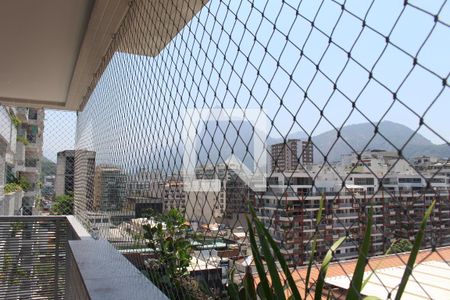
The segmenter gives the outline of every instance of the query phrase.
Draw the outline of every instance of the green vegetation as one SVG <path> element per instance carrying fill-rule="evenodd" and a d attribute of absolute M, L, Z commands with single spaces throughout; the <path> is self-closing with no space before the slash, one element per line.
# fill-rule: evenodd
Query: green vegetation
<path fill-rule="evenodd" d="M 21 176 L 17 177 L 13 174 L 9 174 L 8 182 L 5 186 L 5 193 L 9 193 L 6 191 L 7 187 L 10 192 L 23 190 L 25 191 L 29 190 L 32 186 L 29 182 L 26 177 Z"/>
<path fill-rule="evenodd" d="M 408 282 L 408 280 L 413 270 L 417 255 L 424 236 L 425 229 L 427 221 L 435 205 L 436 202 L 435 199 L 427 210 L 421 222 L 420 228 L 415 238 L 414 244 L 410 255 L 403 275 L 396 295 L 395 300 L 400 300 Z"/>
<path fill-rule="evenodd" d="M 24 136 L 17 136 L 17 141 L 22 143 L 24 146 L 25 144 L 25 146 L 29 144 L 29 143 L 28 139 Z"/>
<path fill-rule="evenodd" d="M 8 183 L 4 186 L 4 190 L 5 194 L 8 194 L 16 192 L 22 191 L 22 189 L 20 185 L 16 183 L 12 182 L 13 183 Z"/>
<path fill-rule="evenodd" d="M 184 217 L 179 211 L 172 209 L 166 214 L 161 215 L 153 214 L 153 219 L 156 221 L 155 226 L 143 225 L 144 233 L 144 238 L 148 240 L 148 247 L 154 250 L 156 258 L 152 261 L 151 270 L 151 280 L 164 292 L 168 295 L 175 294 L 183 294 L 182 290 L 179 283 L 182 278 L 188 275 L 187 269 L 190 263 L 191 246 L 187 238 L 187 227 L 185 223 Z"/>
<path fill-rule="evenodd" d="M 43 208 L 42 197 L 39 195 L 38 194 L 35 198 L 35 207 L 40 210 L 41 209 Z"/>
<path fill-rule="evenodd" d="M 19 177 L 16 182 L 19 184 L 22 189 L 22 190 L 26 191 L 30 189 L 32 187 L 30 183 L 27 179 L 26 177 L 20 176 Z"/>
<path fill-rule="evenodd" d="M 41 167 L 41 172 L 40 181 L 43 182 L 45 181 L 45 177 L 47 176 L 56 175 L 56 164 L 52 161 L 45 157 L 43 157 Z"/>
<path fill-rule="evenodd" d="M 288 299 L 294 299 L 298 300 L 302 299 L 300 293 L 283 256 L 278 246 L 273 239 L 268 231 L 257 217 L 252 207 L 249 207 L 252 219 L 247 218 L 249 230 L 249 237 L 256 268 L 261 282 L 255 287 L 253 276 L 247 273 L 244 278 L 243 283 L 239 286 L 232 281 L 233 275 L 232 271 L 230 281 L 228 288 L 230 299 L 248 300 L 265 299 L 286 299 L 286 294 L 289 295 Z M 362 299 L 361 291 L 366 283 L 363 279 L 365 268 L 368 262 L 367 258 L 369 254 L 372 225 L 372 209 L 370 208 L 368 212 L 368 222 L 351 282 L 346 298 L 347 300 Z M 395 299 L 399 300 L 403 293 L 414 266 L 419 249 L 423 239 L 425 227 L 436 201 L 434 201 L 427 210 L 422 220 L 419 232 L 417 234 Z M 320 299 L 331 296 L 326 294 L 323 289 L 328 268 L 335 252 L 346 239 L 345 235 L 334 243 L 327 252 L 322 262 L 317 280 L 314 289 L 314 299 Z M 308 266 L 308 274 L 306 280 L 306 291 L 305 298 L 312 287 L 309 287 L 310 263 Z M 322 201 L 317 218 L 317 226 L 321 221 L 321 217 L 323 206 Z M 276 260 L 277 260 L 283 272 L 282 274 L 285 279 L 282 284 L 280 278 L 280 274 L 279 267 L 277 267 Z M 316 232 L 313 238 L 313 246 L 311 256 L 315 256 L 315 250 Z M 267 264 L 267 273 L 262 262 L 262 256 Z M 376 297 L 370 296 L 363 299 L 379 299 Z M 260 243 L 260 249 L 256 243 L 256 236 Z M 308 261 L 312 262 L 313 258 Z M 252 229 L 256 228 L 256 232 Z"/>
<path fill-rule="evenodd" d="M 12 113 L 10 113 L 10 117 L 11 121 L 15 127 L 16 128 L 18 128 L 22 123 L 22 122 L 17 116 Z"/>
<path fill-rule="evenodd" d="M 154 226 L 148 225 L 143 225 L 144 233 L 143 237 L 147 242 L 148 247 L 152 249 L 155 255 L 153 259 L 149 261 L 148 269 L 145 273 L 148 278 L 161 290 L 172 299 L 209 299 L 209 295 L 204 292 L 198 282 L 189 276 L 188 266 L 190 266 L 192 249 L 189 239 L 189 226 L 185 224 L 185 220 L 183 214 L 175 209 L 173 209 L 164 214 L 150 213 L 154 221 Z"/>
<path fill-rule="evenodd" d="M 390 252 L 387 254 L 396 253 L 408 252 L 411 251 L 413 249 L 413 245 L 412 242 L 407 239 L 400 239 L 393 242 L 391 247 L 390 248 Z"/>
<path fill-rule="evenodd" d="M 51 209 L 51 214 L 54 215 L 69 215 L 73 214 L 74 202 L 74 200 L 73 195 L 62 195 L 56 197 Z"/>

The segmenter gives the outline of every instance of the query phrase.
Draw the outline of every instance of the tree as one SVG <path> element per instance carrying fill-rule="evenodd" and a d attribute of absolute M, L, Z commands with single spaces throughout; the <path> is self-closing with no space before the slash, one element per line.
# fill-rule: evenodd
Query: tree
<path fill-rule="evenodd" d="M 409 252 L 413 249 L 413 245 L 411 241 L 407 239 L 400 239 L 395 241 L 394 241 L 390 248 L 389 254 L 408 252 Z"/>
<path fill-rule="evenodd" d="M 51 214 L 56 215 L 69 215 L 73 214 L 74 201 L 73 196 L 74 195 L 62 195 L 56 197 L 51 209 Z"/>

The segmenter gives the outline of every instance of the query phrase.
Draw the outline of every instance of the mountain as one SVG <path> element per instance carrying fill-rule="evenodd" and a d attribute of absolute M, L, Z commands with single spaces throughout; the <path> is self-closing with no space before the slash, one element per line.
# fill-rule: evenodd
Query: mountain
<path fill-rule="evenodd" d="M 431 155 L 443 158 L 450 158 L 450 146 L 446 144 L 436 145 L 422 135 L 403 125 L 389 121 L 382 121 L 378 127 L 378 133 L 374 136 L 374 126 L 369 123 L 356 124 L 343 127 L 338 138 L 336 130 L 331 130 L 312 137 L 314 148 L 314 163 L 321 163 L 324 159 L 320 151 L 326 155 L 329 162 L 335 162 L 340 160 L 342 155 L 352 153 L 353 149 L 357 151 L 378 149 L 383 150 L 395 150 L 394 146 L 400 148 L 409 140 L 408 144 L 403 151 L 403 155 L 408 158 L 424 155 Z M 243 162 L 249 169 L 253 171 L 253 127 L 247 122 L 221 122 L 206 122 L 205 126 L 198 132 L 195 150 L 198 165 L 222 163 L 232 155 Z M 165 151 L 165 155 L 171 155 L 174 159 L 170 170 L 181 168 L 181 159 L 183 151 L 182 143 L 178 143 L 177 146 L 168 147 Z M 286 138 L 307 140 L 307 135 L 301 132 L 294 132 Z M 267 146 L 282 142 L 282 139 L 268 136 L 266 143 Z"/>
<path fill-rule="evenodd" d="M 197 147 L 198 163 L 203 165 L 208 164 L 213 164 L 222 163 L 230 157 L 233 156 L 240 160 L 249 168 L 253 170 L 253 157 L 250 153 L 253 149 L 253 127 L 249 122 L 235 121 L 208 121 L 205 125 L 198 133 Z"/>
<path fill-rule="evenodd" d="M 395 150 L 395 147 L 400 148 L 407 142 L 407 146 L 403 149 L 403 155 L 407 158 L 411 158 L 423 155 L 431 155 L 443 158 L 450 158 L 450 146 L 447 144 L 436 145 L 419 133 L 404 125 L 390 121 L 383 121 L 378 126 L 378 133 L 375 134 L 375 127 L 369 123 L 365 123 L 349 125 L 342 128 L 339 139 L 336 130 L 331 130 L 312 137 L 314 148 L 314 162 L 321 163 L 324 159 L 323 155 L 327 155 L 327 160 L 330 162 L 340 161 L 342 155 L 365 149 Z M 214 134 L 208 139 L 203 136 L 202 143 L 204 150 L 211 149 L 210 151 L 200 151 L 199 157 L 201 162 L 220 160 L 226 159 L 231 153 L 231 148 L 233 148 L 234 155 L 242 160 L 250 169 L 253 165 L 248 161 L 249 155 L 247 154 L 245 144 L 249 141 L 249 149 L 252 149 L 251 145 L 252 131 L 251 127 L 240 124 L 239 133 L 235 130 L 230 128 L 226 128 L 220 123 L 212 126 L 207 126 L 209 132 L 219 133 L 221 134 Z M 287 139 L 298 139 L 307 140 L 307 135 L 301 132 L 295 132 L 288 135 Z M 278 138 L 268 137 L 267 142 L 269 146 L 273 144 L 282 142 L 282 139 Z M 226 132 L 226 142 L 223 137 L 223 132 Z M 218 130 L 214 126 L 218 126 L 222 130 Z M 209 152 L 209 159 L 206 157 Z"/>
<path fill-rule="evenodd" d="M 44 182 L 44 180 L 45 176 L 54 175 L 56 175 L 56 163 L 55 163 L 44 156 L 42 160 L 41 177 L 41 181 Z"/>
<path fill-rule="evenodd" d="M 341 137 L 337 138 L 337 130 L 331 130 L 313 137 L 312 140 L 315 146 L 314 157 L 314 162 L 323 162 L 323 156 L 319 151 L 325 154 L 329 153 L 326 159 L 331 162 L 340 160 L 341 155 L 351 153 L 355 150 L 360 151 L 364 149 L 372 149 L 395 150 L 395 147 L 400 148 L 407 142 L 409 142 L 403 151 L 403 155 L 407 158 L 424 155 L 432 155 L 440 157 L 450 157 L 450 148 L 447 144 L 437 145 L 433 143 L 420 134 L 415 132 L 406 126 L 390 121 L 382 121 L 378 127 L 378 133 L 375 135 L 375 129 L 373 125 L 369 123 L 356 124 L 343 127 L 340 133 Z"/>

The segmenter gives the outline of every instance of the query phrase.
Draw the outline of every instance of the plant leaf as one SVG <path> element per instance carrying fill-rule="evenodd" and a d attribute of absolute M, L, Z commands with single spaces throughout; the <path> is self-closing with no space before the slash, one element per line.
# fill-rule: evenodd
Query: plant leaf
<path fill-rule="evenodd" d="M 300 294 L 290 271 L 288 267 L 284 257 L 281 253 L 279 247 L 273 239 L 268 231 L 257 218 L 253 208 L 249 205 L 249 210 L 252 215 L 253 219 L 255 220 L 255 224 L 261 228 L 275 255 L 278 260 L 286 278 L 289 285 L 292 293 L 293 299 L 297 300 L 301 300 Z"/>
<path fill-rule="evenodd" d="M 318 227 L 321 223 L 323 207 L 324 203 L 324 197 L 322 196 L 320 200 L 319 210 L 317 214 L 316 223 L 316 229 L 314 235 L 314 237 L 312 243 L 311 253 L 309 259 L 306 277 L 305 282 L 305 296 L 304 294 L 305 299 L 306 299 L 309 292 L 309 286 L 310 276 L 316 250 L 317 244 L 317 239 Z"/>
<path fill-rule="evenodd" d="M 368 213 L 368 220 L 366 229 L 362 245 L 361 244 L 360 251 L 358 257 L 357 263 L 354 270 L 351 282 L 350 283 L 346 299 L 349 300 L 355 300 L 360 299 L 360 293 L 362 289 L 362 285 L 364 274 L 365 267 L 367 262 L 368 252 L 369 252 L 371 236 L 373 218 L 372 220 L 373 213 L 373 209 L 374 208 L 370 207 Z"/>
<path fill-rule="evenodd" d="M 315 233 L 312 243 L 311 252 L 309 259 L 306 277 L 305 280 L 305 293 L 304 298 L 306 299 L 309 293 L 309 284 L 311 271 L 315 254 L 317 245 L 316 242 L 317 237 Z"/>
<path fill-rule="evenodd" d="M 267 279 L 263 264 L 260 255 L 259 250 L 256 243 L 255 234 L 252 227 L 253 226 L 248 217 L 246 215 L 247 225 L 248 223 L 249 237 L 252 251 L 253 257 L 263 291 L 266 299 L 273 299 L 273 295 Z"/>
<path fill-rule="evenodd" d="M 365 280 L 363 281 L 361 289 L 362 290 L 369 281 L 370 279 L 376 271 L 379 268 L 383 261 L 381 260 L 380 260 L 377 265 L 373 268 L 373 270 Z M 395 242 L 391 244 L 387 250 L 386 249 L 385 255 L 389 255 L 390 253 L 392 248 L 397 241 L 393 241 Z"/>
<path fill-rule="evenodd" d="M 246 272 L 244 279 L 244 284 L 246 295 L 246 299 L 251 300 L 256 300 L 257 298 L 255 287 L 254 279 L 251 273 L 252 272 Z"/>
<path fill-rule="evenodd" d="M 426 224 L 433 209 L 435 205 L 436 200 L 434 200 L 430 206 L 426 211 L 421 222 L 420 228 L 415 238 L 413 249 L 412 249 L 406 266 L 399 286 L 396 295 L 395 300 L 400 300 L 408 282 L 408 280 L 413 270 L 416 258 L 422 242 L 424 235 Z"/>
<path fill-rule="evenodd" d="M 262 225 L 261 223 L 255 220 L 258 236 L 262 250 L 270 275 L 273 289 L 277 299 L 281 300 L 285 299 L 284 289 L 279 276 L 278 269 L 275 263 L 275 260 L 271 252 L 263 230 L 261 229 Z"/>
<path fill-rule="evenodd" d="M 232 300 L 238 300 L 239 298 L 239 291 L 238 286 L 237 284 L 233 282 L 234 274 L 234 268 L 229 274 L 229 283 L 227 289 L 228 290 L 228 294 Z"/>
<path fill-rule="evenodd" d="M 319 209 L 316 219 L 316 225 L 319 225 L 321 222 L 323 210 L 324 202 L 324 197 L 322 196 L 320 200 Z"/>
<path fill-rule="evenodd" d="M 315 292 L 315 296 L 314 299 L 317 300 L 321 300 L 322 298 L 322 292 L 328 267 L 333 257 L 333 253 L 337 250 L 336 249 L 340 247 L 342 243 L 346 240 L 346 236 L 344 236 L 337 240 L 330 248 L 327 252 L 321 266 L 316 284 Z"/>
<path fill-rule="evenodd" d="M 258 296 L 262 299 L 266 298 L 265 297 L 263 288 L 261 283 L 260 281 L 257 285 L 256 290 L 257 296 Z"/>

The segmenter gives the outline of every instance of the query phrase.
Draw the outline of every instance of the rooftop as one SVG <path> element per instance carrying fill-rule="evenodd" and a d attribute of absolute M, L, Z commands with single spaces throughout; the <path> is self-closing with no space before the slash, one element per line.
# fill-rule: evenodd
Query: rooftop
<path fill-rule="evenodd" d="M 370 280 L 369 283 L 363 293 L 367 295 L 375 295 L 385 299 L 390 291 L 392 296 L 395 292 L 395 288 L 399 281 L 409 257 L 409 253 L 402 253 L 389 255 L 373 257 L 369 258 L 368 262 L 365 269 L 365 279 L 373 270 L 377 270 Z M 443 292 L 442 287 L 436 290 L 433 282 L 445 282 L 445 277 L 450 278 L 450 268 L 447 262 L 450 262 L 450 247 L 440 247 L 434 251 L 430 249 L 425 249 L 420 251 L 416 259 L 416 265 L 421 267 L 414 271 L 409 282 L 419 281 L 421 284 L 427 281 L 426 292 L 434 293 L 438 294 Z M 357 259 L 352 260 L 342 261 L 330 263 L 325 281 L 331 285 L 345 289 L 347 289 L 354 269 L 356 265 Z M 292 271 L 293 278 L 302 294 L 304 294 L 307 269 L 305 266 Z M 315 282 L 319 275 L 320 265 L 316 265 L 312 268 L 311 275 L 311 282 Z M 417 286 L 408 284 L 406 292 L 411 293 L 415 293 Z M 422 299 L 443 299 L 441 298 L 427 297 L 423 289 L 419 294 Z M 382 278 L 382 284 L 379 281 L 378 273 Z M 450 289 L 445 289 L 444 292 L 449 293 Z M 387 288 L 380 288 L 384 285 Z M 435 273 L 436 269 L 440 272 Z M 430 290 L 427 285 L 430 285 Z M 377 288 L 375 292 L 374 288 Z M 377 285 L 381 286 L 375 287 Z"/>

